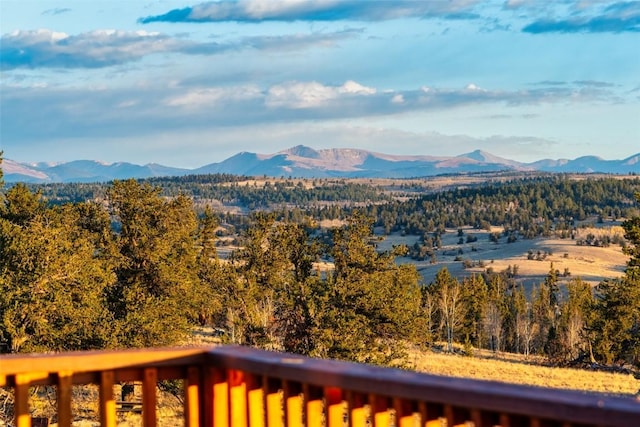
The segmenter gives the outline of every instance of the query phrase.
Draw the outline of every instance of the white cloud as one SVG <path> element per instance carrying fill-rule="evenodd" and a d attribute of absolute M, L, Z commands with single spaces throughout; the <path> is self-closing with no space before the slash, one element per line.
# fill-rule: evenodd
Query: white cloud
<path fill-rule="evenodd" d="M 404 98 L 402 94 L 397 94 L 392 97 L 391 102 L 395 104 L 402 104 L 405 102 Z"/>
<path fill-rule="evenodd" d="M 472 83 L 469 83 L 465 88 L 465 90 L 473 92 L 485 92 L 487 91 L 483 89 Z"/>
<path fill-rule="evenodd" d="M 327 86 L 315 81 L 309 82 L 289 82 L 273 86 L 269 90 L 265 102 L 268 107 L 277 108 L 307 109 L 326 106 L 330 102 L 338 99 L 344 96 L 361 96 L 372 95 L 376 93 L 376 89 L 364 86 L 354 81 L 349 80 L 340 86 Z"/>
<path fill-rule="evenodd" d="M 356 94 L 369 95 L 377 93 L 375 88 L 373 88 L 364 86 L 352 80 L 348 80 L 350 81 L 345 82 L 342 86 L 338 88 L 338 92 L 343 93 Z"/>
<path fill-rule="evenodd" d="M 248 100 L 262 98 L 262 92 L 256 85 L 248 85 L 246 86 L 223 88 L 208 88 L 190 89 L 187 93 L 170 97 L 164 100 L 164 104 L 168 106 L 177 107 L 199 108 L 218 105 L 227 102 Z"/>

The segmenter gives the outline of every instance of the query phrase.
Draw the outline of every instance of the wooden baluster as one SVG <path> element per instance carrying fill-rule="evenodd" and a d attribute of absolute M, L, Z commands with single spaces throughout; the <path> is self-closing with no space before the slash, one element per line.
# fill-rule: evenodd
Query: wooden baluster
<path fill-rule="evenodd" d="M 470 419 L 473 423 L 475 427 L 491 427 L 497 424 L 494 420 L 494 414 L 490 412 L 484 411 L 477 409 L 472 409 L 470 412 Z"/>
<path fill-rule="evenodd" d="M 363 427 L 367 425 L 367 421 L 370 415 L 367 406 L 367 396 L 361 393 L 357 393 L 349 391 L 347 394 L 347 398 L 349 414 L 349 427 Z"/>
<path fill-rule="evenodd" d="M 396 427 L 414 427 L 415 423 L 415 418 L 414 403 L 410 401 L 403 399 L 393 398 L 393 405 L 396 415 Z"/>
<path fill-rule="evenodd" d="M 185 398 L 184 407 L 185 427 L 200 427 L 200 403 L 201 405 L 199 394 L 201 387 L 200 371 L 198 367 L 192 366 L 187 368 L 187 377 L 185 381 Z"/>
<path fill-rule="evenodd" d="M 231 427 L 248 427 L 247 410 L 247 390 L 243 371 L 235 370 L 229 370 L 229 395 L 230 405 Z"/>
<path fill-rule="evenodd" d="M 116 405 L 113 392 L 114 378 L 114 371 L 103 371 L 100 375 L 99 397 L 100 401 L 100 419 L 101 427 L 116 427 Z"/>
<path fill-rule="evenodd" d="M 213 368 L 209 371 L 212 378 L 212 384 L 210 388 L 212 394 L 210 402 L 212 406 L 212 411 L 213 427 L 230 427 L 229 404 L 229 387 L 227 371 L 220 368 Z M 209 426 L 212 424 L 205 424 L 205 426 Z"/>
<path fill-rule="evenodd" d="M 303 387 L 304 401 L 306 409 L 306 427 L 323 427 L 324 424 L 323 419 L 323 397 L 322 388 L 310 386 L 309 384 L 304 384 Z"/>
<path fill-rule="evenodd" d="M 15 408 L 14 406 L 16 426 L 19 427 L 31 427 L 31 416 L 29 406 L 29 397 L 30 377 L 28 373 L 23 374 L 16 374 L 15 377 Z"/>
<path fill-rule="evenodd" d="M 300 384 L 288 381 L 283 381 L 283 390 L 285 410 L 285 427 L 303 427 L 303 409 L 302 389 Z"/>
<path fill-rule="evenodd" d="M 342 390 L 337 387 L 327 387 L 324 389 L 325 401 L 325 414 L 327 427 L 344 427 L 344 405 L 342 399 Z"/>
<path fill-rule="evenodd" d="M 146 368 L 144 371 L 143 383 L 142 385 L 143 389 L 142 398 L 142 405 L 143 427 L 155 427 L 157 423 L 156 408 L 156 390 L 158 378 L 157 373 L 157 369 L 153 368 Z"/>
<path fill-rule="evenodd" d="M 388 399 L 385 397 L 373 394 L 369 395 L 369 401 L 371 408 L 373 424 L 373 427 L 389 427 L 391 424 L 391 414 L 389 408 Z"/>
<path fill-rule="evenodd" d="M 423 427 L 446 427 L 446 419 L 440 415 L 442 415 L 438 405 L 434 405 L 423 402 L 419 402 L 418 406 L 421 417 L 421 423 Z"/>
<path fill-rule="evenodd" d="M 72 413 L 71 409 L 72 391 L 72 371 L 62 371 L 57 373 L 57 389 L 56 393 L 57 397 L 57 418 L 59 427 L 70 427 L 72 423 Z"/>
<path fill-rule="evenodd" d="M 262 385 L 262 378 L 252 374 L 245 374 L 246 380 L 249 427 L 265 427 L 266 423 L 266 420 L 264 404 L 264 393 Z"/>
<path fill-rule="evenodd" d="M 265 406 L 267 414 L 267 427 L 284 427 L 284 414 L 280 382 L 278 379 L 271 378 L 267 378 L 263 381 L 264 385 L 265 401 Z"/>
<path fill-rule="evenodd" d="M 447 422 L 447 426 L 452 427 L 468 427 L 469 423 L 473 423 L 469 415 L 469 411 L 463 408 L 455 407 L 452 405 L 445 405 L 444 409 L 445 415 Z"/>

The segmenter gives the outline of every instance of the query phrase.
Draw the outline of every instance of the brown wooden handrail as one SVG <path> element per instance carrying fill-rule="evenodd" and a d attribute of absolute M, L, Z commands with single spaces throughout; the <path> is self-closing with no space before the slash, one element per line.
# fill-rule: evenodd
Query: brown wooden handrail
<path fill-rule="evenodd" d="M 85 352 L 45 355 L 13 355 L 0 357 L 0 386 L 16 388 L 16 426 L 23 427 L 31 426 L 28 389 L 31 385 L 56 385 L 58 396 L 58 426 L 70 426 L 72 421 L 70 390 L 73 384 L 99 384 L 101 425 L 110 427 L 116 424 L 113 384 L 124 381 L 141 381 L 143 385 L 143 425 L 156 426 L 155 390 L 158 380 L 182 378 L 185 382 L 185 422 L 187 426 L 244 427 L 363 426 L 369 421 L 373 427 L 386 425 L 431 427 L 464 425 L 513 427 L 520 426 L 605 426 L 640 427 L 640 401 L 633 398 L 612 397 L 570 391 L 446 377 L 337 361 L 313 359 L 284 353 L 271 352 L 235 346 Z"/>

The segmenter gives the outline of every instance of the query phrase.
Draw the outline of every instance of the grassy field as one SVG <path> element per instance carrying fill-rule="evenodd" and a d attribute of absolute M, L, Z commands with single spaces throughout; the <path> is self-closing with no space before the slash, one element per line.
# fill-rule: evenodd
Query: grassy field
<path fill-rule="evenodd" d="M 551 237 L 530 239 L 521 239 L 509 244 L 503 236 L 496 244 L 489 239 L 490 231 L 478 230 L 467 227 L 463 228 L 464 236 L 471 235 L 477 238 L 476 242 L 459 244 L 457 230 L 449 229 L 442 237 L 443 246 L 437 251 L 435 264 L 430 260 L 418 261 L 407 258 L 399 258 L 397 262 L 414 264 L 423 277 L 424 283 L 429 284 L 441 268 L 446 267 L 454 277 L 460 278 L 480 273 L 491 267 L 496 272 L 505 271 L 509 265 L 518 267 L 516 281 L 523 284 L 527 290 L 543 281 L 553 263 L 554 269 L 562 273 L 566 271 L 571 274 L 560 278 L 561 283 L 577 277 L 594 285 L 607 278 L 617 278 L 622 276 L 628 259 L 619 245 L 612 244 L 608 247 L 578 246 L 576 241 L 590 234 L 597 236 L 607 235 L 611 237 L 624 234 L 622 228 L 616 222 L 604 225 L 586 224 L 577 230 L 576 239 Z M 393 245 L 404 244 L 411 247 L 418 240 L 418 236 L 404 236 L 395 232 L 377 245 L 380 250 L 389 250 Z M 464 269 L 463 260 L 470 260 L 474 267 Z M 539 253 L 543 256 L 530 259 L 530 251 L 535 255 Z M 501 228 L 495 228 L 490 232 L 502 232 Z"/>
<path fill-rule="evenodd" d="M 474 357 L 431 351 L 414 350 L 409 350 L 409 362 L 416 371 L 438 375 L 485 380 L 552 388 L 565 389 L 602 393 L 609 395 L 640 396 L 640 380 L 635 379 L 633 375 L 580 369 L 563 368 L 544 366 L 539 363 L 543 361 L 534 359 L 526 360 L 522 356 L 504 353 L 496 354 L 488 352 L 476 352 Z"/>

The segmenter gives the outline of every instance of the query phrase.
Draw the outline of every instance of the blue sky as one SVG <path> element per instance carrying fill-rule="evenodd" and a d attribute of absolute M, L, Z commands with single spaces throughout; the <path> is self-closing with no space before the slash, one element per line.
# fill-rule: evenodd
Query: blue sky
<path fill-rule="evenodd" d="M 338 1 L 318 0 L 174 1 L 1 0 L 0 5 L 0 144 L 6 158 L 26 162 L 86 159 L 196 167 L 220 161 L 240 151 L 273 153 L 301 143 L 315 148 L 359 148 L 391 154 L 456 155 L 479 149 L 519 161 L 598 155 L 606 159 L 622 159 L 640 152 L 640 1 L 622 2 L 591 0 L 530 0 Z"/>

